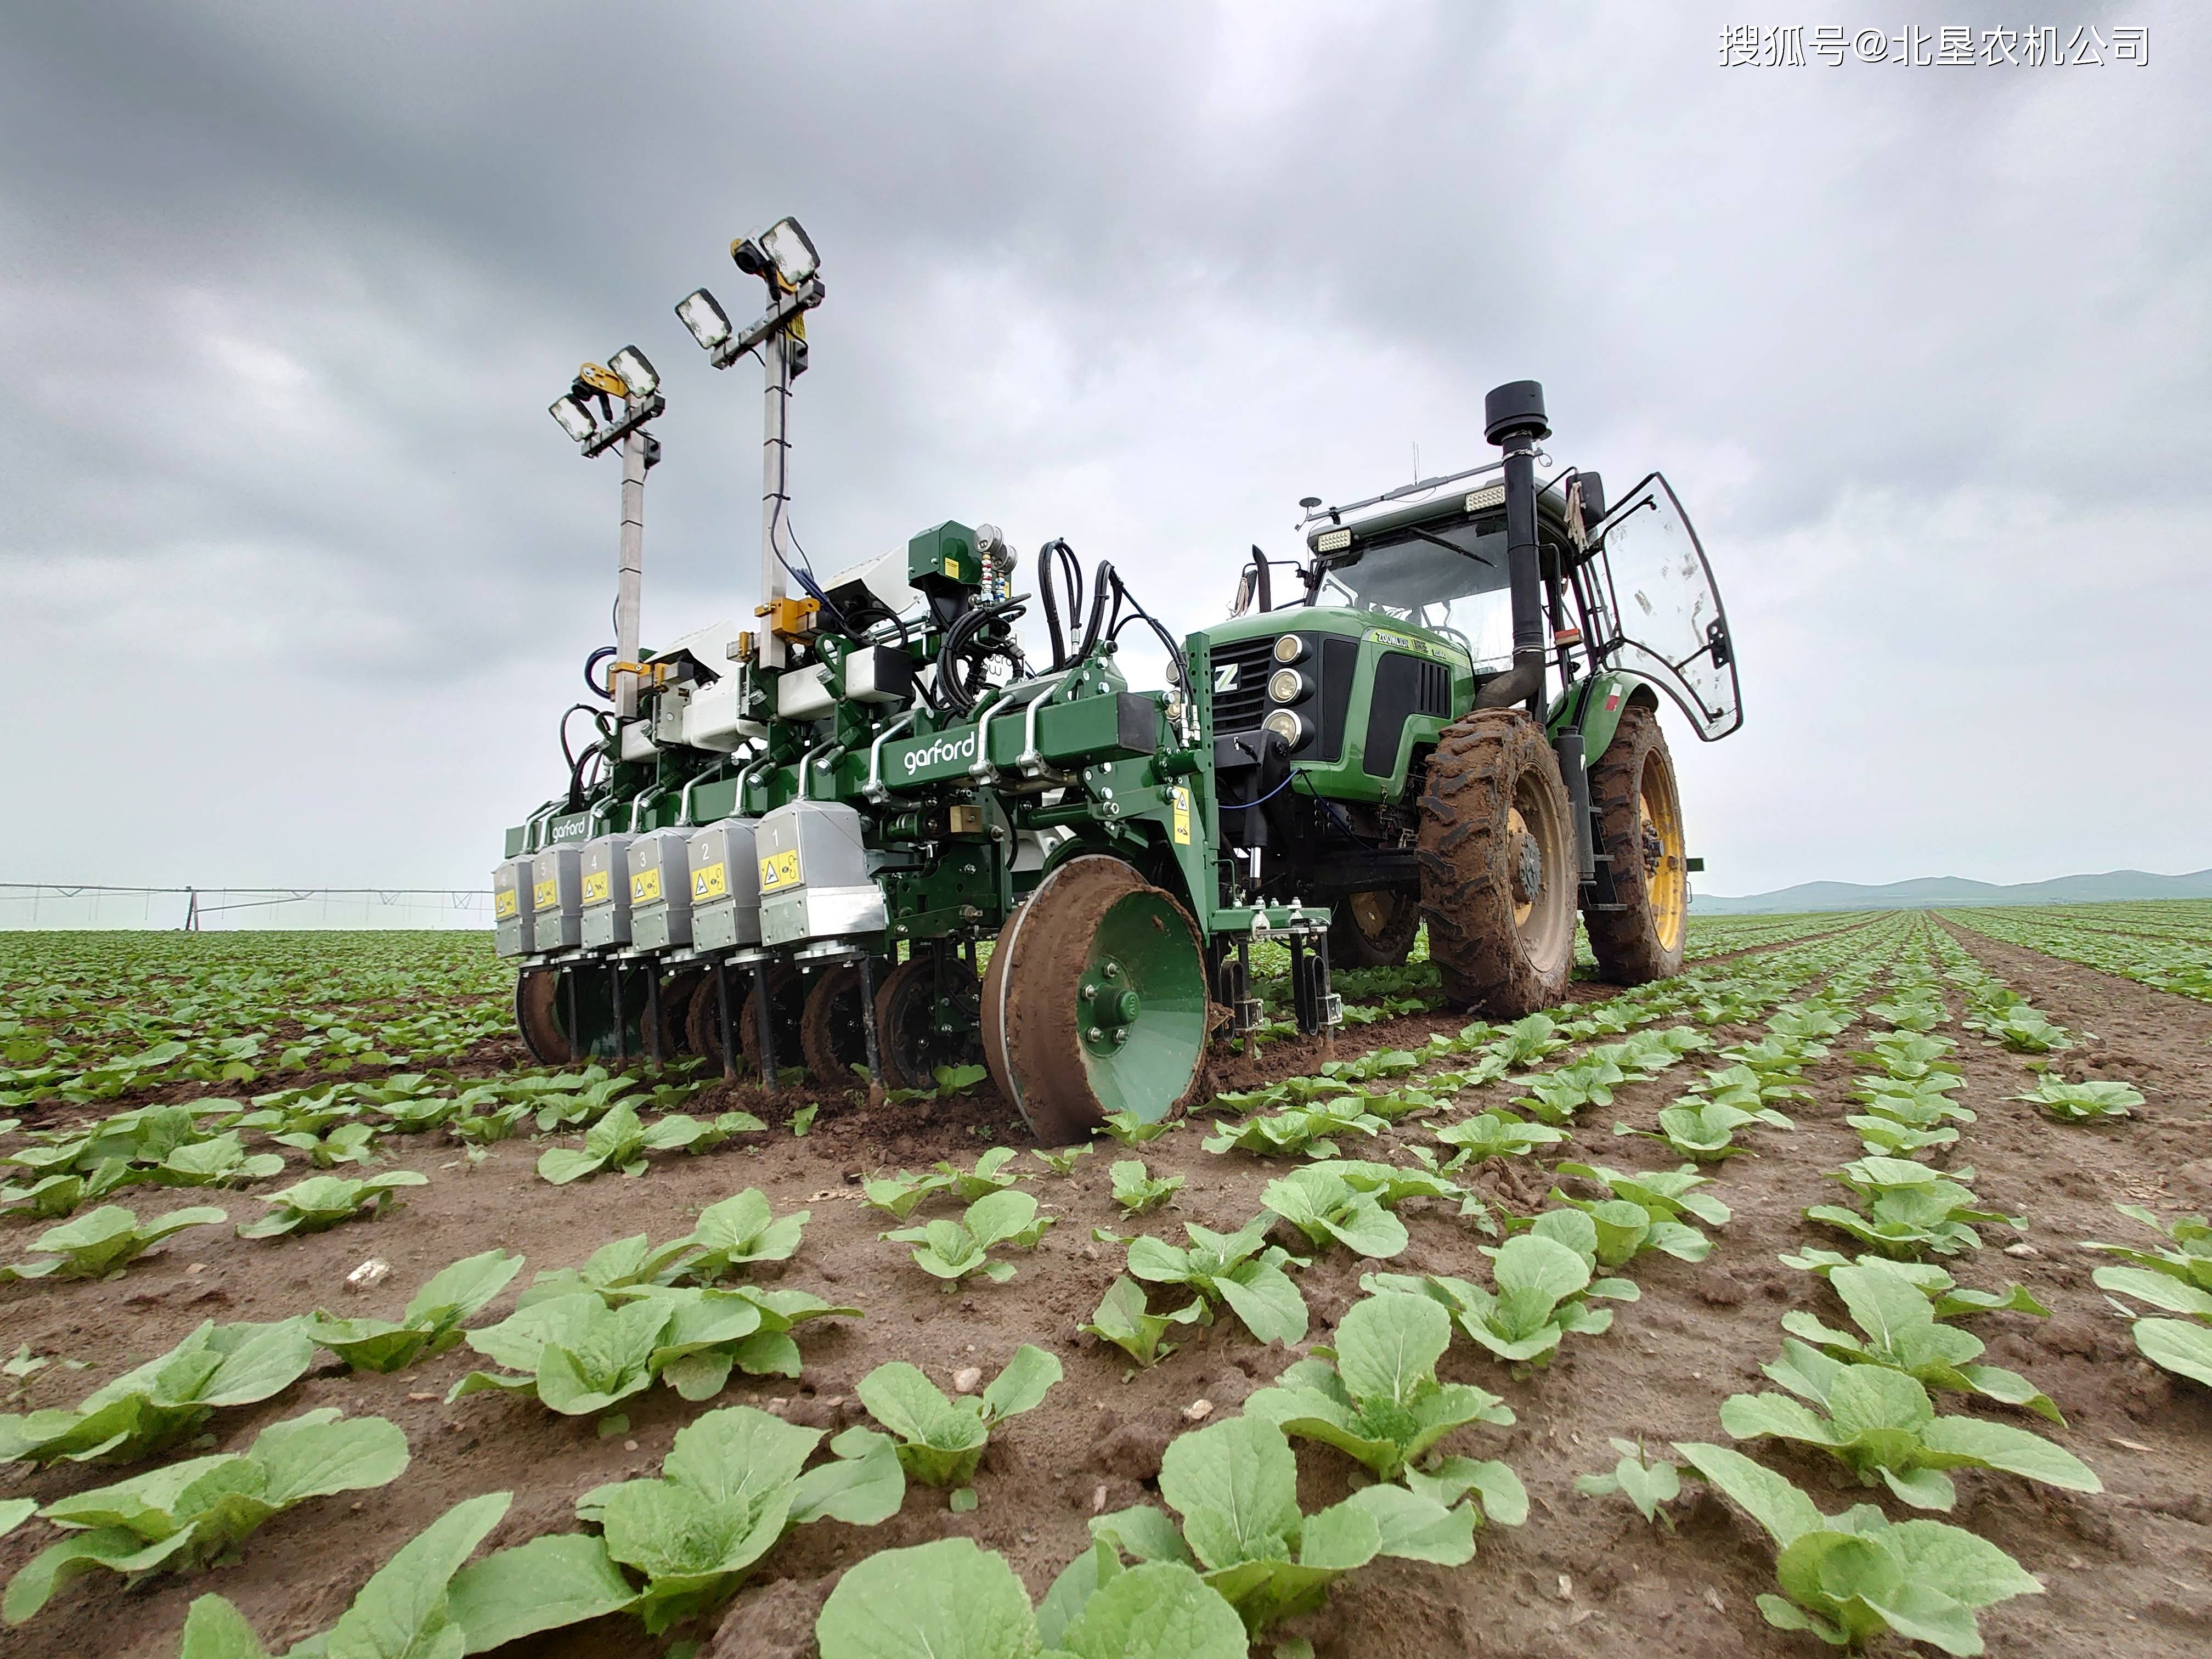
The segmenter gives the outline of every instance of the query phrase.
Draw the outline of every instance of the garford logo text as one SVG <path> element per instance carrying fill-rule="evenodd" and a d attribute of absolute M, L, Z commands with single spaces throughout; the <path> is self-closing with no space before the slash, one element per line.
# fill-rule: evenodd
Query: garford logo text
<path fill-rule="evenodd" d="M 939 738 L 926 746 L 910 749 L 903 755 L 902 764 L 906 776 L 911 778 L 921 769 L 945 763 L 972 758 L 975 751 L 976 732 L 971 730 L 960 738 Z"/>

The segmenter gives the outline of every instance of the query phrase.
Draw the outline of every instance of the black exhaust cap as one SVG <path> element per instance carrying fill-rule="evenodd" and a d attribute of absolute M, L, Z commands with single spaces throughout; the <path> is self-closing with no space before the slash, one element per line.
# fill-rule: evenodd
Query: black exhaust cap
<path fill-rule="evenodd" d="M 1487 392 L 1486 398 L 1486 438 L 1494 445 L 1501 445 L 1508 436 L 1523 433 L 1538 441 L 1549 436 L 1551 431 L 1546 414 L 1542 386 L 1533 380 L 1504 384 Z"/>

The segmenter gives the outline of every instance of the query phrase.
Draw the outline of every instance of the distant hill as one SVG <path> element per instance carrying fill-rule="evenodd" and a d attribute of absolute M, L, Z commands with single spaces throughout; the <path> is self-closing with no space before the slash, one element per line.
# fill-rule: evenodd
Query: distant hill
<path fill-rule="evenodd" d="M 1920 878 L 1877 886 L 1832 881 L 1802 884 L 1770 892 L 1742 896 L 1719 896 L 1694 892 L 1692 908 L 1698 915 L 1717 915 L 1999 905 L 2036 905 L 2185 898 L 2212 898 L 2212 868 L 2183 875 L 2164 875 L 2130 870 L 2073 875 L 2027 884 L 1997 884 L 1955 877 Z"/>

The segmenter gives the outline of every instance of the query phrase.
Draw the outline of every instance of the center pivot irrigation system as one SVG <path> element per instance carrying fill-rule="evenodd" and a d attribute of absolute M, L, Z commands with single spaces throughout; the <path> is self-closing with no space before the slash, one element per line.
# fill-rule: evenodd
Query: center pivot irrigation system
<path fill-rule="evenodd" d="M 703 288 L 675 309 L 718 369 L 755 357 L 765 367 L 761 600 L 750 626 L 720 622 L 646 652 L 638 634 L 644 487 L 664 403 L 656 371 L 634 346 L 584 370 L 551 411 L 587 456 L 619 447 L 623 462 L 616 641 L 586 662 L 593 697 L 562 718 L 568 786 L 510 831 L 494 879 L 498 950 L 519 961 L 517 1022 L 539 1060 L 701 1053 L 725 1069 L 807 1066 L 819 1082 L 926 1086 L 938 1066 L 981 1060 L 1043 1142 L 1070 1141 L 1117 1110 L 1158 1121 L 1197 1088 L 1210 1039 L 1259 1025 L 1249 946 L 1268 938 L 1287 945 L 1297 1028 L 1317 1033 L 1340 1018 L 1330 964 L 1402 962 L 1423 921 L 1449 1000 L 1506 1018 L 1557 1003 L 1571 975 L 1578 908 L 1605 976 L 1635 984 L 1680 967 L 1689 900 L 1681 808 L 1657 713 L 1662 691 L 1706 740 L 1741 724 L 1732 644 L 1709 567 L 1672 489 L 1655 472 L 1608 511 L 1597 473 L 1553 467 L 1541 386 L 1515 381 L 1487 395 L 1486 429 L 1501 459 L 1338 507 L 1303 501 L 1304 562 L 1249 556 L 1228 621 L 1176 641 L 1103 561 L 1089 578 L 1064 539 L 1044 544 L 1034 573 L 1050 657 L 1033 661 L 1017 636 L 1016 556 L 995 526 L 946 521 L 824 582 L 795 547 L 786 482 L 790 389 L 807 364 L 804 317 L 825 297 L 812 242 L 791 218 L 731 247 L 737 267 L 765 284 L 766 313 L 741 329 Z M 1131 690 L 1115 659 L 1133 623 L 1157 635 L 1170 664 L 1165 690 Z M 598 728 L 580 751 L 568 738 L 579 712 Z M 1279 608 L 1275 573 L 1302 591 Z"/>

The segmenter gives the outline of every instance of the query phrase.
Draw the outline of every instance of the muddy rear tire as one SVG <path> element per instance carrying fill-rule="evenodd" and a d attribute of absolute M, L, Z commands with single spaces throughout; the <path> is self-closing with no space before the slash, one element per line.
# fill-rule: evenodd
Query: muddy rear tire
<path fill-rule="evenodd" d="M 1407 961 L 1421 925 L 1420 900 L 1418 892 L 1387 889 L 1346 895 L 1333 902 L 1328 942 L 1332 968 L 1369 968 L 1401 966 Z"/>
<path fill-rule="evenodd" d="M 1612 741 L 1589 774 L 1592 804 L 1598 815 L 1601 848 L 1607 854 L 1620 910 L 1586 914 L 1584 920 L 1601 979 L 1635 986 L 1679 974 L 1684 959 L 1688 904 L 1687 872 L 1679 788 L 1656 710 L 1638 702 L 1625 710 Z"/>
<path fill-rule="evenodd" d="M 1517 708 L 1476 710 L 1447 729 L 1431 760 L 1420 805 L 1421 914 L 1448 1001 L 1496 1018 L 1516 1018 L 1559 1003 L 1573 967 L 1578 874 L 1568 799 L 1555 757 L 1539 723 Z"/>
<path fill-rule="evenodd" d="M 1089 1134 L 1112 1112 L 1127 1110 L 1146 1122 L 1163 1120 L 1196 1088 L 1206 1051 L 1209 1014 L 1204 956 L 1196 927 L 1176 899 L 1117 858 L 1094 854 L 1074 857 L 1051 871 L 1001 929 L 981 990 L 985 1060 L 999 1087 L 1045 1146 L 1067 1145 Z"/>

